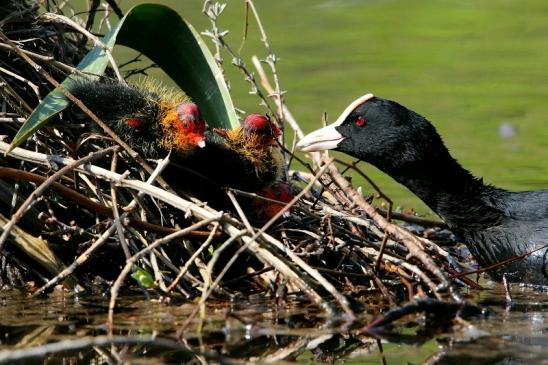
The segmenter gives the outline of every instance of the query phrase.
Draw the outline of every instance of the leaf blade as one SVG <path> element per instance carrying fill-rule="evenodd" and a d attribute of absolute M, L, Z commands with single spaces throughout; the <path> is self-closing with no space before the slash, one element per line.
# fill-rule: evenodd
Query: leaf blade
<path fill-rule="evenodd" d="M 161 67 L 177 84 L 189 96 L 199 105 L 202 113 L 210 127 L 225 128 L 236 128 L 239 124 L 229 92 L 222 73 L 214 60 L 213 56 L 196 30 L 173 10 L 166 6 L 155 4 L 142 4 L 133 8 L 118 36 L 118 43 L 134 49 L 144 54 Z"/>

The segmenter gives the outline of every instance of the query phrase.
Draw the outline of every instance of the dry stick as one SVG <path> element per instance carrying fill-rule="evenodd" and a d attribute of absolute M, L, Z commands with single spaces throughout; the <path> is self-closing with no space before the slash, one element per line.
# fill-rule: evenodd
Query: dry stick
<path fill-rule="evenodd" d="M 349 164 L 336 158 L 336 162 L 340 163 L 354 170 L 370 184 L 376 191 L 389 205 L 387 212 L 377 209 L 378 212 L 385 215 L 388 222 L 390 223 L 392 218 L 399 217 L 404 218 L 402 214 L 392 212 L 393 201 L 385 194 L 382 191 L 366 174 L 355 166 L 359 161 Z M 442 256 L 448 258 L 449 254 L 435 243 L 421 237 L 416 238 L 423 244 L 428 245 L 433 250 Z M 375 270 L 378 271 L 381 260 L 385 247 L 381 245 L 380 253 L 375 264 Z M 415 219 L 415 223 L 431 223 L 434 221 L 426 221 L 423 219 Z M 388 239 L 388 235 L 385 230 L 383 241 L 386 245 Z M 437 226 L 448 228 L 446 224 L 442 222 L 438 222 Z M 412 216 L 407 216 L 407 221 L 413 221 Z"/>
<path fill-rule="evenodd" d="M 419 225 L 425 227 L 435 227 L 445 229 L 449 229 L 448 225 L 444 222 L 439 220 L 431 219 L 419 216 L 412 215 L 398 212 L 391 212 L 391 219 L 398 220 L 410 223 Z M 387 214 L 387 211 L 379 208 L 375 208 L 380 214 L 385 215 Z"/>
<path fill-rule="evenodd" d="M 27 209 L 29 209 L 36 200 L 51 184 L 68 172 L 73 170 L 79 166 L 102 157 L 111 152 L 116 150 L 118 147 L 112 147 L 93 153 L 91 153 L 87 156 L 73 162 L 65 166 L 52 175 L 45 181 L 32 193 L 28 197 L 25 201 L 15 213 L 7 224 L 2 228 L 3 232 L 0 238 L 0 252 L 2 247 L 11 230 L 23 215 Z"/>
<path fill-rule="evenodd" d="M 157 255 L 157 250 L 152 250 L 149 254 L 150 266 L 151 266 L 154 273 L 154 279 L 161 291 L 165 292 L 167 288 L 165 282 L 163 274 L 162 274 L 159 266 L 157 257 L 162 255 Z"/>
<path fill-rule="evenodd" d="M 212 24 L 212 30 L 204 32 L 202 34 L 211 38 L 215 45 L 225 49 L 229 53 L 232 58 L 232 64 L 236 67 L 243 73 L 245 81 L 249 82 L 251 86 L 250 94 L 257 95 L 262 101 L 264 105 L 272 115 L 276 114 L 268 102 L 268 99 L 257 86 L 255 78 L 252 72 L 247 67 L 245 63 L 238 53 L 235 52 L 226 41 L 224 37 L 227 33 L 226 31 L 220 32 L 216 24 L 217 18 L 220 12 L 217 13 L 213 11 L 215 4 L 211 6 L 210 1 L 206 0 L 204 4 L 204 12 Z M 222 61 L 218 61 L 219 66 L 222 68 Z"/>
<path fill-rule="evenodd" d="M 136 336 L 100 336 L 77 338 L 79 339 L 66 340 L 35 346 L 20 349 L 4 350 L 0 350 L 0 363 L 11 363 L 22 360 L 47 356 L 55 353 L 69 351 L 75 351 L 88 349 L 92 346 L 104 346 L 114 344 L 139 345 L 148 345 L 152 347 L 162 347 L 186 353 L 188 355 L 195 355 L 196 353 L 180 343 L 180 342 L 154 336 L 147 336 L 140 335 Z M 222 358 L 215 354 L 208 354 L 208 357 L 215 359 L 220 363 L 228 363 L 224 360 L 220 361 Z"/>
<path fill-rule="evenodd" d="M 152 173 L 153 171 L 152 167 L 135 151 L 126 143 L 99 118 L 77 98 L 70 93 L 66 88 L 59 83 L 39 65 L 35 63 L 32 59 L 15 46 L 13 42 L 7 38 L 7 37 L 4 33 L 0 31 L 0 38 L 13 47 L 13 50 L 19 54 L 22 58 L 39 72 L 43 77 L 60 91 L 70 100 L 75 104 L 110 136 L 117 143 L 128 152 L 128 154 L 138 162 L 148 173 Z M 158 183 L 167 190 L 171 190 L 166 182 L 160 177 L 157 178 Z"/>
<path fill-rule="evenodd" d="M 335 216 L 353 223 L 364 227 L 368 229 L 377 236 L 382 236 L 383 232 L 378 229 L 371 221 L 350 214 L 345 212 L 338 211 L 326 204 L 322 204 L 322 210 L 326 213 L 330 215 Z M 407 250 L 404 246 L 397 242 L 392 240 L 387 241 L 392 245 L 397 246 L 401 250 Z M 378 246 L 377 244 L 374 245 Z"/>
<path fill-rule="evenodd" d="M 177 285 L 182 278 L 187 272 L 190 266 L 199 255 L 207 248 L 208 248 L 216 234 L 219 227 L 219 223 L 214 221 L 214 226 L 208 238 L 192 255 L 185 263 L 185 264 L 181 269 L 177 276 L 173 281 L 167 288 L 166 292 L 171 292 Z"/>
<path fill-rule="evenodd" d="M 11 96 L 16 99 L 26 112 L 30 114 L 33 110 L 28 104 L 11 86 L 0 74 L 0 85 L 2 89 L 2 91 L 8 95 L 9 96 Z M 22 114 L 23 110 L 22 110 L 16 110 Z M 18 108 L 20 106 L 16 106 Z"/>
<path fill-rule="evenodd" d="M 384 254 L 389 236 L 387 232 L 385 232 L 383 237 L 381 243 L 377 257 L 375 261 L 374 268 L 374 270 L 378 275 L 383 255 Z"/>
<path fill-rule="evenodd" d="M 112 182 L 110 183 L 111 189 L 112 213 L 113 213 L 114 223 L 117 229 L 118 237 L 127 261 L 131 255 L 124 233 L 124 229 L 121 221 L 119 212 L 118 207 L 117 196 L 115 184 Z M 115 172 L 117 164 L 117 155 L 116 152 L 113 156 L 111 164 L 111 171 Z"/>
<path fill-rule="evenodd" d="M 215 212 L 186 200 L 176 195 L 141 181 L 123 179 L 121 175 L 93 165 L 86 165 L 75 170 L 90 174 L 108 181 L 115 181 L 118 185 L 142 192 L 167 203 L 180 210 L 191 213 L 202 220 L 215 216 Z M 241 238 L 265 261 L 290 278 L 294 279 L 295 283 L 312 301 L 327 311 L 332 311 L 328 303 L 305 283 L 296 273 L 289 269 L 285 263 L 267 250 L 260 248 L 255 241 L 256 237 L 252 238 L 245 236 Z M 19 148 L 15 148 L 7 155 L 42 165 L 48 165 L 52 162 L 62 164 L 69 164 L 75 160 L 58 156 L 48 155 Z M 228 216 L 227 221 L 223 224 L 223 228 L 228 235 L 235 236 L 241 235 L 242 231 L 231 223 Z M 332 294 L 343 308 L 349 309 L 346 299 L 335 290 Z M 287 250 L 287 248 L 262 231 L 257 232 L 271 242 L 275 242 Z M 317 273 L 310 276 L 323 279 L 322 285 L 327 288 L 333 287 Z M 6 153 L 10 145 L 0 141 L 0 152 Z M 298 260 L 297 264 L 305 269 L 309 266 L 297 257 L 293 260 Z M 311 187 L 315 180 L 310 183 Z M 289 250 L 288 255 L 292 254 Z"/>
<path fill-rule="evenodd" d="M 153 249 L 152 252 L 158 258 L 162 261 L 165 266 L 173 271 L 173 273 L 180 274 L 180 268 L 173 264 L 168 256 L 164 252 L 157 249 Z M 149 243 L 139 232 L 134 230 L 135 229 L 127 228 L 131 233 L 140 240 L 144 247 L 149 245 Z M 189 273 L 186 273 L 186 276 L 190 283 L 190 285 L 201 285 L 203 283 Z M 192 296 L 187 292 L 181 288 L 181 293 L 188 298 Z M 167 292 L 167 288 L 162 289 Z M 203 231 L 209 233 L 211 232 Z M 180 229 L 176 230 L 179 231 Z"/>
<path fill-rule="evenodd" d="M 410 264 L 406 261 L 391 255 L 385 254 L 384 257 L 386 261 L 389 261 L 395 264 L 403 267 L 415 274 L 429 286 L 431 287 L 436 287 L 435 283 L 419 268 L 415 265 Z M 375 255 L 378 255 L 378 252 L 366 247 L 359 248 L 363 253 L 367 253 Z"/>
<path fill-rule="evenodd" d="M 329 168 L 330 175 L 339 187 L 372 219 L 376 222 L 379 227 L 389 233 L 390 235 L 403 242 L 409 251 L 409 255 L 416 258 L 425 265 L 426 268 L 440 280 L 443 287 L 451 287 L 450 282 L 433 260 L 425 253 L 421 247 L 421 241 L 406 230 L 401 227 L 394 225 L 390 223 L 370 205 L 366 202 L 362 195 L 356 192 L 350 185 L 346 179 L 342 176 L 333 164 Z M 437 297 L 441 298 L 438 292 L 440 290 L 431 281 L 429 285 L 433 292 Z"/>
<path fill-rule="evenodd" d="M 59 183 L 55 182 L 51 184 L 50 188 L 66 198 L 71 200 L 94 213 L 113 219 L 113 210 L 105 205 L 96 202 L 90 199 L 86 196 L 71 189 Z M 4 167 L 0 167 L 0 178 L 9 178 L 18 181 L 28 181 L 40 184 L 44 182 L 47 178 L 27 171 Z M 127 220 L 127 225 L 138 229 L 166 235 L 177 231 L 177 229 L 159 225 L 131 218 Z M 196 231 L 191 233 L 192 237 L 200 238 L 201 237 L 206 238 L 210 236 L 210 231 Z M 133 208 L 129 205 L 123 210 L 127 212 Z"/>
<path fill-rule="evenodd" d="M 141 257 L 160 245 L 185 235 L 194 230 L 202 227 L 214 221 L 219 221 L 222 217 L 222 213 L 217 215 L 200 221 L 186 228 L 157 240 L 148 246 L 144 248 L 126 260 L 126 264 L 113 284 L 110 291 L 111 297 L 109 304 L 108 319 L 107 323 L 109 335 L 112 335 L 114 308 L 117 296 L 120 288 L 127 275 L 136 263 Z"/>
<path fill-rule="evenodd" d="M 75 271 L 77 267 L 86 262 L 94 251 L 104 243 L 111 235 L 117 227 L 116 225 L 112 225 L 103 235 L 83 253 L 68 267 L 45 284 L 37 291 L 32 295 L 35 296 L 43 292 L 52 286 L 63 280 Z M 152 183 L 157 176 L 166 166 L 165 160 L 159 164 L 147 180 L 147 183 Z M 136 200 L 134 199 L 127 205 L 127 210 L 120 218 L 120 220 L 124 219 L 136 205 Z M 99 204 L 97 204 L 107 210 L 107 214 L 113 211 Z M 150 226 L 154 226 L 145 222 L 141 222 L 145 227 Z M 69 189 L 61 185 L 60 186 L 64 189 L 70 190 Z M 177 232 L 177 230 L 174 230 L 169 233 Z M 73 192 L 75 194 L 79 193 Z"/>
<path fill-rule="evenodd" d="M 210 21 L 212 29 L 210 31 L 212 39 L 216 38 L 216 35 L 220 33 L 216 23 L 217 17 L 221 14 L 226 4 L 218 4 L 220 3 L 211 4 L 211 0 L 205 0 L 202 9 L 202 13 L 206 15 Z M 226 77 L 225 70 L 223 66 L 224 61 L 223 56 L 221 52 L 221 46 L 219 42 L 212 41 L 215 48 L 214 58 L 221 71 L 224 80 L 229 90 L 230 90 L 230 84 Z"/>
<path fill-rule="evenodd" d="M 487 267 L 481 268 L 476 270 L 454 274 L 450 278 L 460 278 L 460 277 L 472 274 L 478 274 L 492 270 L 498 267 L 512 263 L 512 262 L 520 260 L 536 252 L 548 247 L 548 244 L 542 246 L 532 250 L 516 256 L 498 262 Z"/>
<path fill-rule="evenodd" d="M 349 304 L 344 296 L 340 294 L 334 286 L 329 282 L 318 272 L 311 267 L 279 241 L 268 235 L 263 235 L 263 233 L 297 202 L 313 185 L 316 180 L 323 175 L 330 164 L 329 162 L 320 169 L 312 181 L 288 203 L 258 231 L 251 237 L 249 242 L 253 242 L 260 236 L 268 242 L 287 255 L 295 264 L 299 266 L 309 275 L 320 283 L 338 302 L 350 321 L 355 318 L 353 312 L 350 308 Z M 249 244 L 248 242 L 238 250 L 225 267 L 227 271 L 230 263 L 235 261 L 236 257 L 247 248 Z M 218 276 L 218 281 L 220 281 Z"/>
<path fill-rule="evenodd" d="M 328 161 L 326 166 L 322 167 L 315 176 L 314 179 L 309 182 L 307 186 L 288 203 L 258 231 L 250 239 L 252 242 L 260 236 L 268 242 L 286 254 L 289 258 L 309 275 L 316 280 L 336 299 L 348 318 L 348 320 L 353 320 L 355 317 L 345 297 L 340 294 L 333 285 L 329 282 L 318 272 L 311 267 L 279 241 L 269 235 L 264 235 L 264 232 L 269 228 L 286 212 L 304 195 L 325 172 L 332 161 Z M 234 255 L 237 256 L 238 252 Z"/>
<path fill-rule="evenodd" d="M 258 194 L 245 191 L 233 188 L 227 188 L 227 190 L 240 196 L 256 199 L 263 201 L 272 203 L 280 205 L 284 205 L 287 203 L 286 202 L 279 200 L 268 198 L 264 196 Z"/>
<path fill-rule="evenodd" d="M 275 97 L 276 93 L 271 85 L 265 72 L 259 60 L 256 56 L 252 56 L 252 62 L 257 71 L 262 85 L 264 89 L 268 92 L 269 96 Z M 296 132 L 298 138 L 301 139 L 304 137 L 304 134 L 293 116 L 283 101 L 282 102 L 282 111 L 286 121 L 290 124 L 291 128 Z"/>
<path fill-rule="evenodd" d="M 50 64 L 68 73 L 75 74 L 86 75 L 86 74 L 74 67 L 72 67 L 59 61 L 55 60 L 55 58 L 51 56 L 46 56 L 32 52 L 27 50 L 21 49 L 19 47 L 8 45 L 9 44 L 0 43 L 0 49 L 8 51 L 14 51 L 14 47 L 18 49 L 22 52 L 27 55 L 31 58 L 37 60 Z"/>
<path fill-rule="evenodd" d="M 29 80 L 21 76 L 2 67 L 0 67 L 0 71 L 24 83 L 30 87 L 34 92 L 36 96 L 40 99 L 39 87 L 35 84 Z"/>
<path fill-rule="evenodd" d="M 255 233 L 255 231 L 251 225 L 248 219 L 233 193 L 230 189 L 226 191 L 226 192 L 235 208 L 237 213 L 244 224 L 244 225 L 249 232 L 253 234 Z"/>
<path fill-rule="evenodd" d="M 268 53 L 265 62 L 270 66 L 272 74 L 274 78 L 275 89 L 274 93 L 269 91 L 270 96 L 275 98 L 277 102 L 278 108 L 280 112 L 280 117 L 283 121 L 284 117 L 283 112 L 283 93 L 281 92 L 279 78 L 277 71 L 276 66 L 277 59 L 269 43 L 267 35 L 260 18 L 258 13 L 252 0 L 245 0 L 246 4 L 251 8 L 258 26 L 258 28 L 261 34 L 261 41 L 263 42 Z"/>
<path fill-rule="evenodd" d="M 160 175 L 169 164 L 170 162 L 171 150 L 163 159 L 159 160 L 156 167 L 147 179 L 147 183 L 151 184 L 156 180 L 160 179 Z M 129 211 L 135 208 L 139 200 L 143 198 L 146 195 L 142 192 L 137 193 L 137 199 L 133 199 L 127 206 L 122 209 L 125 211 Z"/>
<path fill-rule="evenodd" d="M 76 168 L 76 171 L 92 175 L 107 181 L 113 181 L 120 185 L 146 194 L 161 200 L 185 212 L 189 211 L 200 218 L 209 218 L 214 214 L 209 210 L 197 204 L 195 204 L 176 195 L 146 182 L 129 179 L 124 179 L 121 175 L 94 165 L 84 165 L 86 166 Z M 55 155 L 48 155 L 19 148 L 14 149 L 8 153 L 7 152 L 10 147 L 7 143 L 0 141 L 0 152 L 6 153 L 9 156 L 38 164 L 48 166 L 52 163 L 56 163 L 65 165 L 73 163 L 73 159 Z"/>
<path fill-rule="evenodd" d="M 355 171 L 370 184 L 380 197 L 385 200 L 388 204 L 388 208 L 386 216 L 386 221 L 391 222 L 393 202 L 367 175 L 360 170 L 361 169 L 356 168 L 356 164 L 360 162 L 360 160 L 355 161 L 351 165 L 342 160 L 336 159 L 337 162 L 346 166 L 346 167 Z M 386 246 L 389 236 L 387 231 L 385 231 L 384 234 L 376 261 L 375 260 L 374 271 L 378 273 L 382 259 Z"/>
<path fill-rule="evenodd" d="M 33 12 L 39 9 L 42 4 L 40 3 L 43 1 L 40 1 L 31 6 L 27 7 L 23 7 L 22 9 L 18 10 L 15 11 L 3 18 L 0 22 L 0 29 L 2 29 L 4 25 L 10 22 L 14 19 L 20 17 L 25 14 Z"/>
<path fill-rule="evenodd" d="M 84 263 L 90 258 L 92 253 L 104 244 L 116 230 L 116 225 L 112 225 L 105 231 L 104 231 L 98 239 L 80 255 L 76 259 L 76 260 L 59 273 L 53 278 L 48 281 L 41 287 L 37 291 L 32 294 L 32 297 L 35 297 L 43 293 L 51 287 L 62 281 L 70 275 L 80 266 Z"/>
<path fill-rule="evenodd" d="M 182 327 L 178 332 L 179 339 L 187 327 L 207 298 L 222 279 L 224 275 L 242 252 L 248 249 L 254 251 L 264 258 L 276 268 L 290 278 L 297 279 L 296 284 L 313 299 L 317 297 L 317 293 L 312 289 L 299 284 L 303 279 L 297 276 L 293 270 L 281 270 L 287 266 L 269 251 L 262 249 L 257 245 L 256 240 L 260 236 L 268 242 L 286 254 L 295 264 L 299 266 L 308 274 L 327 290 L 339 303 L 346 315 L 349 322 L 353 320 L 355 316 L 349 305 L 346 298 L 338 292 L 336 288 L 329 282 L 316 270 L 311 267 L 280 242 L 264 232 L 288 210 L 312 187 L 314 183 L 328 168 L 329 164 L 320 168 L 320 170 L 304 189 L 297 195 L 273 217 L 258 231 L 251 238 L 243 236 L 244 245 L 240 247 L 227 263 L 219 274 L 207 293 L 203 296 L 198 304 L 189 315 Z M 324 305 L 323 306 L 328 312 L 332 312 L 327 303 L 320 298 L 313 301 Z"/>
<path fill-rule="evenodd" d="M 209 261 L 206 267 L 200 270 L 203 278 L 204 278 L 204 283 L 200 300 L 192 313 L 188 317 L 183 326 L 178 332 L 182 335 L 182 330 L 187 327 L 198 312 L 200 312 L 200 322 L 198 327 L 198 331 L 202 332 L 203 326 L 203 320 L 205 317 L 205 303 L 207 299 L 218 286 L 219 280 L 215 280 L 212 284 L 212 274 L 215 266 L 224 251 L 235 241 L 239 240 L 248 231 L 242 231 L 242 234 L 238 236 L 231 236 L 216 249 L 212 257 Z M 223 272 L 220 273 L 224 276 Z"/>
<path fill-rule="evenodd" d="M 111 66 L 120 82 L 125 83 L 125 81 L 121 74 L 115 61 L 112 55 L 110 48 L 103 43 L 100 39 L 72 20 L 65 16 L 59 14 L 51 13 L 43 13 L 39 17 L 52 21 L 57 21 L 65 24 L 70 26 L 80 32 L 94 43 L 94 46 L 99 47 L 106 54 Z"/>
<path fill-rule="evenodd" d="M 0 123 L 18 123 L 20 124 L 24 123 L 27 119 L 26 118 L 12 117 L 7 117 L 5 118 L 0 118 Z"/>

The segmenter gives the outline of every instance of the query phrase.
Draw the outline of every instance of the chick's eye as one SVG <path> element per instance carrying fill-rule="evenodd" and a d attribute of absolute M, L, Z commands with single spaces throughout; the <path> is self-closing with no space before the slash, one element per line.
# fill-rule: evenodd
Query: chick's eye
<path fill-rule="evenodd" d="M 360 118 L 357 118 L 355 122 L 357 126 L 363 127 L 366 123 L 365 119 L 362 117 L 358 117 Z"/>

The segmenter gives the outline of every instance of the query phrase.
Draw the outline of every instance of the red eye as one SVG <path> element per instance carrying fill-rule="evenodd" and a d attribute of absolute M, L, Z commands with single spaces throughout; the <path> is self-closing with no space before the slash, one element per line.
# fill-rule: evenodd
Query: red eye
<path fill-rule="evenodd" d="M 357 124 L 355 125 L 362 127 L 360 126 L 364 126 L 366 122 L 364 118 L 363 117 L 359 117 L 360 118 L 357 118 L 355 123 Z"/>
<path fill-rule="evenodd" d="M 131 127 L 136 129 L 140 129 L 142 126 L 142 121 L 137 118 L 128 118 L 126 121 L 127 125 Z"/>

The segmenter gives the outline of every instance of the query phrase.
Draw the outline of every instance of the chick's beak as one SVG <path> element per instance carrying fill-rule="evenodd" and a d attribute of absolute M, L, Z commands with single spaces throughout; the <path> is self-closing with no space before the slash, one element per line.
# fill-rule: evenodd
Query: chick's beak
<path fill-rule="evenodd" d="M 338 145 L 345 137 L 340 134 L 336 129 L 336 124 L 332 124 L 327 126 L 310 133 L 301 139 L 297 144 L 298 148 L 305 152 L 311 152 L 323 150 L 333 149 L 337 147 Z"/>

